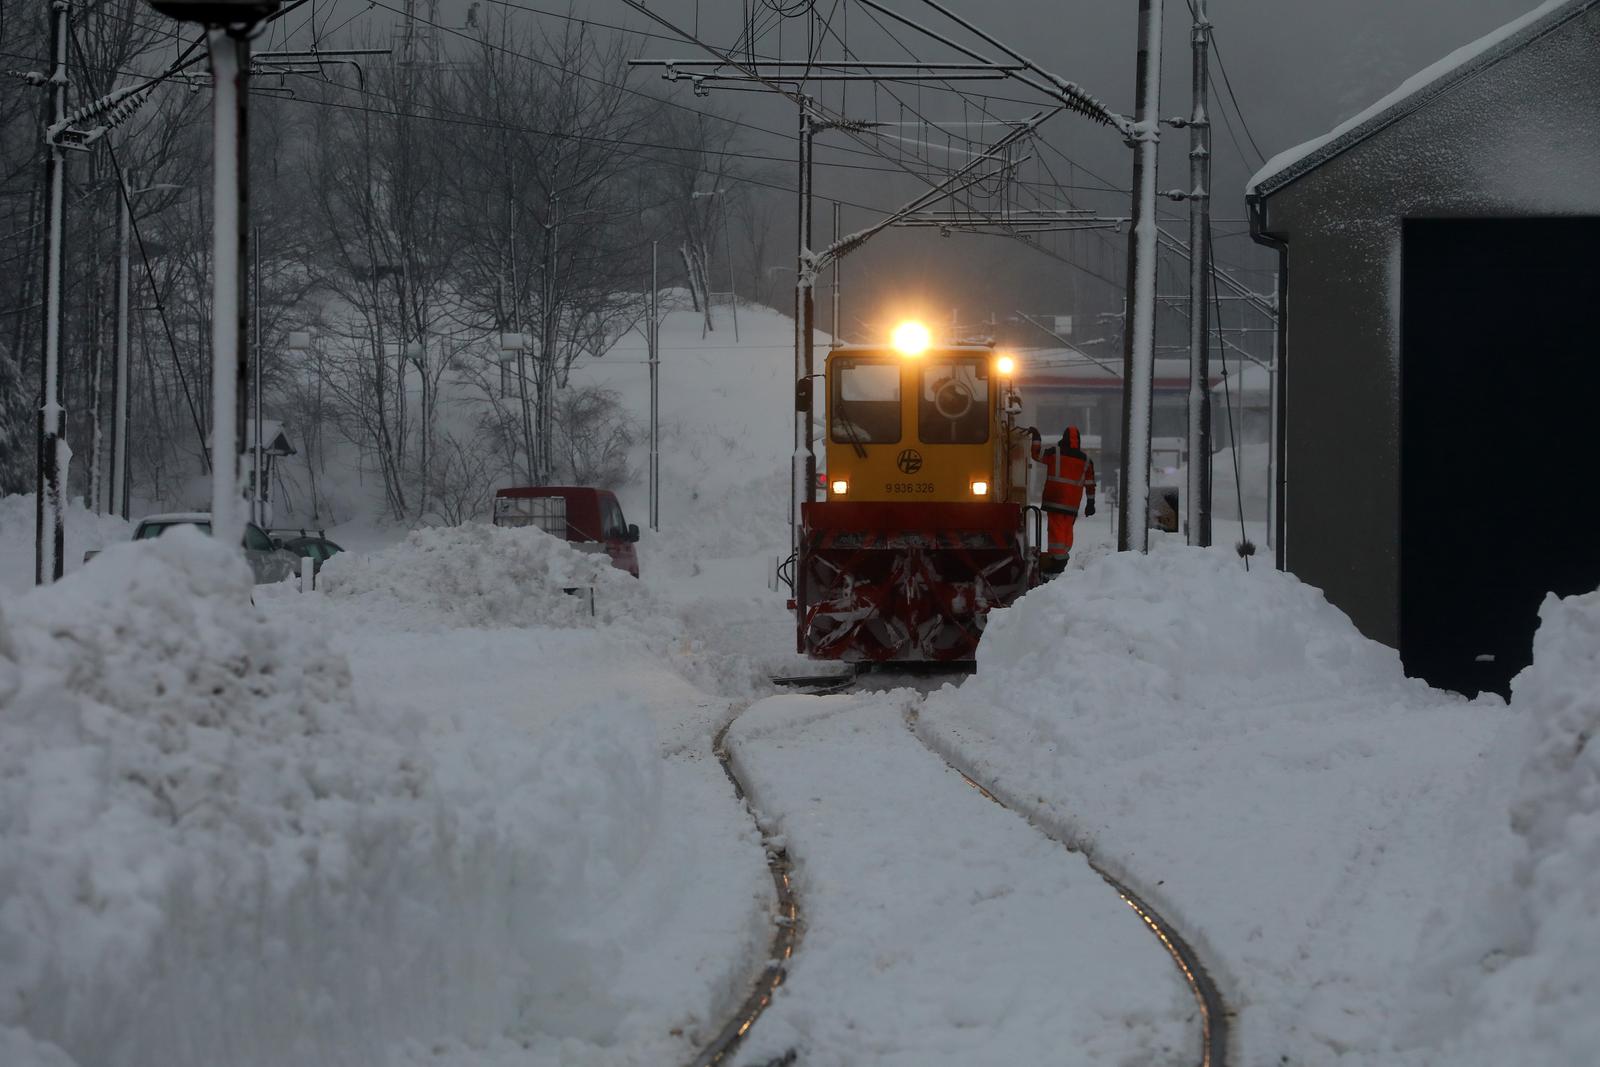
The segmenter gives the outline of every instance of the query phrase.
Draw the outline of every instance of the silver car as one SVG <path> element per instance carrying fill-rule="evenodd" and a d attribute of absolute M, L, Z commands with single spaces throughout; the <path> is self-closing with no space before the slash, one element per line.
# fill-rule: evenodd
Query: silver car
<path fill-rule="evenodd" d="M 257 525 L 246 521 L 242 544 L 256 584 L 270 584 L 297 575 L 299 568 L 299 557 L 296 553 L 277 547 L 268 535 Z M 208 534 L 212 531 L 210 512 L 184 512 L 153 515 L 139 521 L 133 540 L 154 539 L 175 526 L 193 526 Z"/>

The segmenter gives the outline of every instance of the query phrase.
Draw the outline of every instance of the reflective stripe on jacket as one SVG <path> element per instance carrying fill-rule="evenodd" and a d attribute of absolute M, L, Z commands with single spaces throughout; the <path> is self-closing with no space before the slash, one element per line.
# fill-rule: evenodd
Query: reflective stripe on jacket
<path fill-rule="evenodd" d="M 1045 448 L 1037 440 L 1032 445 L 1032 457 L 1046 467 L 1046 481 L 1042 496 L 1042 508 L 1048 512 L 1077 516 L 1085 491 L 1092 497 L 1096 489 L 1093 463 L 1081 449 L 1052 446 Z"/>

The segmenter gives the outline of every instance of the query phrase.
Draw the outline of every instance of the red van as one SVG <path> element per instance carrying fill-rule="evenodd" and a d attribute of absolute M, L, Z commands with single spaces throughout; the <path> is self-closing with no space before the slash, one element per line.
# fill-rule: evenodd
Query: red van
<path fill-rule="evenodd" d="M 638 526 L 626 522 L 620 505 L 612 491 L 591 487 L 567 486 L 507 487 L 495 492 L 493 524 L 510 527 L 533 525 L 566 540 L 579 551 L 607 552 L 614 566 L 638 578 L 639 570 L 635 545 L 639 538 Z"/>

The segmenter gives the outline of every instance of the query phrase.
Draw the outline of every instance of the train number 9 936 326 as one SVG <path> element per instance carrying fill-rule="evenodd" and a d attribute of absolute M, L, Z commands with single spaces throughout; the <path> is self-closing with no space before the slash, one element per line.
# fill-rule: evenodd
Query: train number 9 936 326
<path fill-rule="evenodd" d="M 885 482 L 885 492 L 896 494 L 932 494 L 935 490 L 934 484 L 930 482 Z"/>

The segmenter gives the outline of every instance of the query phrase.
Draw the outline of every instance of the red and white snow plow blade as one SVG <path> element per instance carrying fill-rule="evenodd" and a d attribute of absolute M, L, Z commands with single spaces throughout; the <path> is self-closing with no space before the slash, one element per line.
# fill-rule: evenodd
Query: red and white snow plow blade
<path fill-rule="evenodd" d="M 973 660 L 988 610 L 1009 604 L 1038 582 L 1037 557 L 1024 543 L 1022 506 L 1012 503 L 829 502 L 804 505 L 801 558 L 796 569 L 796 602 L 799 650 L 815 658 L 859 662 L 948 662 Z"/>

